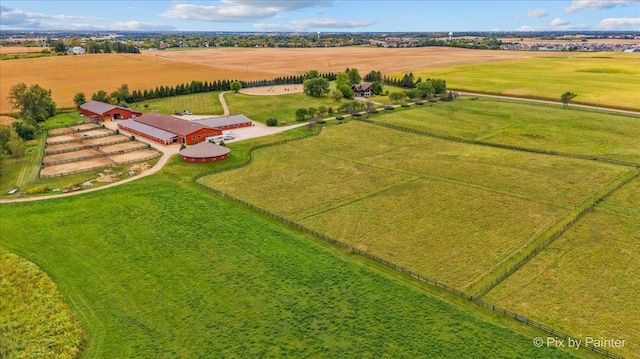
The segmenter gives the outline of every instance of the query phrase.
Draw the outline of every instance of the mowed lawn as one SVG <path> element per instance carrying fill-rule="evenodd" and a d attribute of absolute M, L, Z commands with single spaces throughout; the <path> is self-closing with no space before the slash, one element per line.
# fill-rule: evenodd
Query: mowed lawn
<path fill-rule="evenodd" d="M 536 256 L 533 260 L 487 294 L 487 300 L 558 329 L 572 333 L 580 338 L 588 337 L 627 340 L 623 348 L 604 348 L 631 358 L 640 358 L 640 306 L 637 301 L 640 296 L 640 222 L 640 179 L 637 178 L 600 204 L 547 249 Z"/>
<path fill-rule="evenodd" d="M 301 223 L 335 238 L 460 289 L 465 289 L 496 265 L 534 240 L 554 223 L 608 183 L 627 171 L 624 167 L 587 161 L 463 144 L 395 131 L 360 122 L 327 127 L 317 136 L 285 145 L 254 151 L 255 160 L 249 167 L 205 177 L 200 181 L 212 187 Z"/>
<path fill-rule="evenodd" d="M 511 358 L 569 358 L 573 353 L 532 346 L 530 337 L 479 319 L 468 312 L 326 249 L 275 224 L 262 220 L 247 211 L 200 190 L 180 186 L 158 175 L 103 191 L 48 201 L 2 205 L 3 225 L 0 229 L 3 248 L 33 261 L 52 277 L 79 318 L 87 335 L 83 358 L 112 358 L 119 357 L 172 358 L 220 357 L 231 358 L 284 357 L 362 358 L 471 357 Z"/>
<path fill-rule="evenodd" d="M 578 94 L 574 101 L 588 104 L 640 110 L 640 58 L 639 54 L 615 53 L 566 53 L 565 57 L 537 57 L 479 64 L 444 67 L 425 70 L 413 71 L 414 77 L 446 79 L 448 87 L 470 92 L 480 91 L 506 95 L 541 98 L 559 101 L 561 94 L 568 91 Z"/>
<path fill-rule="evenodd" d="M 523 147 L 603 157 L 640 163 L 640 117 L 636 116 L 606 113 L 574 108 L 567 110 L 552 106 L 485 98 L 474 100 L 464 97 L 452 102 L 441 102 L 431 106 L 417 106 L 411 110 L 380 114 L 372 119 L 404 127 L 464 138 Z"/>
<path fill-rule="evenodd" d="M 318 108 L 319 106 L 332 107 L 336 109 L 347 100 L 335 101 L 326 96 L 316 98 L 301 93 L 271 96 L 251 95 L 239 93 L 226 93 L 225 99 L 229 107 L 231 114 L 243 114 L 255 121 L 264 122 L 271 117 L 275 118 L 280 122 L 285 122 L 292 124 L 297 122 L 295 112 L 300 108 L 308 108 L 313 107 Z M 291 85 L 299 88 L 303 85 Z"/>
<path fill-rule="evenodd" d="M 207 92 L 202 93 L 155 99 L 145 101 L 131 104 L 130 107 L 135 110 L 145 113 L 152 112 L 172 115 L 176 112 L 181 111 L 187 111 L 191 112 L 195 115 L 220 115 L 224 113 L 218 97 L 219 92 Z"/>

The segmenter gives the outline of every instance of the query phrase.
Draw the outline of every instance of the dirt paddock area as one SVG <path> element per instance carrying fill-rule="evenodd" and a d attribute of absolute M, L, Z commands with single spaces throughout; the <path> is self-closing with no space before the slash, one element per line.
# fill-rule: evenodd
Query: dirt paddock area
<path fill-rule="evenodd" d="M 283 85 L 265 86 L 241 89 L 239 92 L 244 94 L 251 95 L 262 95 L 267 96 L 288 94 L 295 93 L 303 93 L 303 88 L 302 84 L 292 84 L 290 85 Z"/>

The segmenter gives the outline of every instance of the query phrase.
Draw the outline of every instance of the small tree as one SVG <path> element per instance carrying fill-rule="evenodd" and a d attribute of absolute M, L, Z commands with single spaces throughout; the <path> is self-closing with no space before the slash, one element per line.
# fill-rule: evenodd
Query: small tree
<path fill-rule="evenodd" d="M 86 102 L 86 98 L 84 93 L 82 92 L 80 92 L 75 95 L 73 100 L 76 105 L 76 108 L 80 108 L 80 106 Z"/>
<path fill-rule="evenodd" d="M 36 134 L 36 128 L 32 124 L 22 121 L 16 121 L 11 124 L 16 133 L 22 140 L 26 141 L 34 139 Z"/>
<path fill-rule="evenodd" d="M 236 93 L 242 89 L 242 83 L 239 81 L 232 81 L 230 85 L 230 89 Z"/>
<path fill-rule="evenodd" d="M 402 92 L 393 92 L 389 94 L 389 99 L 395 103 L 397 103 L 396 104 L 400 102 L 405 98 L 405 94 Z"/>
<path fill-rule="evenodd" d="M 279 121 L 275 118 L 268 118 L 266 122 L 267 126 L 277 126 L 278 122 Z"/>
<path fill-rule="evenodd" d="M 563 104 L 563 108 L 568 108 L 570 101 L 576 97 L 578 95 L 572 92 L 565 92 L 565 93 L 561 95 L 561 101 L 564 105 Z"/>
<path fill-rule="evenodd" d="M 343 94 L 340 90 L 336 89 L 332 90 L 331 89 L 330 96 L 333 100 L 337 102 L 343 98 Z"/>
<path fill-rule="evenodd" d="M 303 85 L 303 89 L 304 93 L 311 96 L 318 97 L 325 95 L 329 93 L 330 89 L 329 81 L 325 78 L 321 77 L 317 77 L 313 78 L 304 80 Z"/>
<path fill-rule="evenodd" d="M 22 157 L 24 153 L 24 141 L 19 137 L 17 133 L 13 132 L 12 131 L 9 141 L 7 142 L 7 146 L 12 158 L 17 159 Z"/>
<path fill-rule="evenodd" d="M 23 120 L 27 121 L 33 124 L 44 121 L 48 118 L 55 115 L 56 111 L 56 106 L 51 97 L 51 91 L 43 88 L 36 84 L 28 87 L 23 83 L 18 83 L 10 88 L 7 98 L 10 104 L 20 112 L 19 117 Z"/>
<path fill-rule="evenodd" d="M 383 92 L 383 87 L 380 81 L 377 81 L 372 83 L 372 93 L 375 95 L 381 95 Z"/>
<path fill-rule="evenodd" d="M 91 99 L 95 101 L 106 102 L 104 103 L 109 103 L 109 97 L 105 90 L 100 90 L 98 91 L 92 95 Z"/>
<path fill-rule="evenodd" d="M 307 115 L 307 109 L 305 108 L 299 108 L 298 110 L 297 108 L 295 115 L 297 120 L 299 121 L 303 121 L 306 119 Z"/>

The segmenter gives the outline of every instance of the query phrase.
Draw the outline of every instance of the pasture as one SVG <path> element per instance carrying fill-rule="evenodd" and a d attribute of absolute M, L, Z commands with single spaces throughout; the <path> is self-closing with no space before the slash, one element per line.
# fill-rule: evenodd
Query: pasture
<path fill-rule="evenodd" d="M 202 93 L 155 99 L 134 103 L 129 106 L 133 109 L 145 113 L 152 112 L 172 115 L 178 111 L 189 111 L 196 115 L 223 115 L 223 110 L 218 97 L 219 92 L 207 92 Z"/>
<path fill-rule="evenodd" d="M 13 225 L 0 227 L 3 248 L 31 260 L 43 268 L 56 282 L 87 333 L 83 358 L 141 357 L 224 357 L 228 358 L 271 357 L 413 358 L 427 355 L 436 358 L 462 357 L 529 358 L 569 358 L 575 354 L 551 348 L 535 348 L 531 343 L 532 337 L 512 330 L 513 321 L 507 326 L 492 323 L 452 304 L 324 247 L 275 223 L 269 222 L 202 190 L 180 184 L 159 175 L 99 192 L 47 201 L 1 205 L 3 220 Z M 177 210 L 176 203 L 189 203 Z"/>
<path fill-rule="evenodd" d="M 626 171 L 623 167 L 593 162 L 457 143 L 394 131 L 363 123 L 352 122 L 328 127 L 318 136 L 286 145 L 261 150 L 254 153 L 254 162 L 249 166 L 238 170 L 205 177 L 200 180 L 205 184 L 310 227 L 358 248 L 392 261 L 459 289 L 466 289 L 497 264 L 507 259 L 532 242 L 558 220 L 593 194 Z"/>
<path fill-rule="evenodd" d="M 410 111 L 398 111 L 376 115 L 375 120 L 408 128 L 482 141 L 531 148 L 595 156 L 640 163 L 640 117 L 573 108 L 566 110 L 553 106 L 485 98 L 474 100 L 464 97 L 452 102 L 441 102 L 431 106 L 417 106 Z"/>
<path fill-rule="evenodd" d="M 563 57 L 543 55 L 539 53 L 535 57 L 480 64 L 456 65 L 445 67 L 414 70 L 414 76 L 424 78 L 442 78 L 447 80 L 448 87 L 470 92 L 477 91 L 513 96 L 546 99 L 558 102 L 561 95 L 568 90 L 579 95 L 572 102 L 599 106 L 623 108 L 638 111 L 640 106 L 640 55 L 631 53 L 564 53 Z"/>
<path fill-rule="evenodd" d="M 586 337 L 627 339 L 625 346 L 612 351 L 633 358 L 638 358 L 640 351 L 640 306 L 636 305 L 640 296 L 640 260 L 638 254 L 640 250 L 640 179 L 636 179 L 598 205 L 579 222 L 530 262 L 486 295 L 487 300 L 528 316 L 556 328 L 576 334 L 580 338 Z"/>

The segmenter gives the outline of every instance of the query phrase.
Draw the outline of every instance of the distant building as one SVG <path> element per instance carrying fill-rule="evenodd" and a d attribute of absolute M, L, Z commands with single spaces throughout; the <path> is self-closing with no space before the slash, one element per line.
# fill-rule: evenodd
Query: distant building
<path fill-rule="evenodd" d="M 85 54 L 85 49 L 79 46 L 76 46 L 69 49 L 68 52 L 75 55 Z"/>
<path fill-rule="evenodd" d="M 81 105 L 80 108 L 80 113 L 90 118 L 98 121 L 130 119 L 130 118 L 142 115 L 142 113 L 126 108 L 109 104 L 107 103 L 92 100 Z"/>
<path fill-rule="evenodd" d="M 363 83 L 352 85 L 352 89 L 354 94 L 354 97 L 368 97 L 372 95 L 372 84 L 370 83 L 363 82 Z"/>
<path fill-rule="evenodd" d="M 234 115 L 230 116 L 218 117 L 213 117 L 193 120 L 192 122 L 204 125 L 209 127 L 218 129 L 223 130 L 228 130 L 236 128 L 245 127 L 251 127 L 253 124 L 250 119 L 243 115 Z"/>

